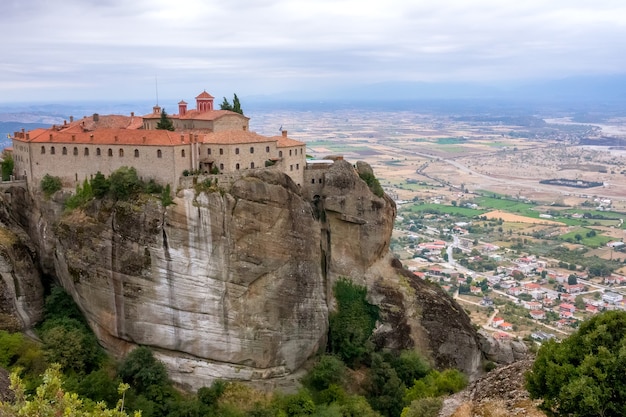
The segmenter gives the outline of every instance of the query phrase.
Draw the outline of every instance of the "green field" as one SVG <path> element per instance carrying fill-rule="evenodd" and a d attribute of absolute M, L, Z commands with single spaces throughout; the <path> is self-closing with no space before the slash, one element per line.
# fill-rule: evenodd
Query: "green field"
<path fill-rule="evenodd" d="M 453 145 L 466 143 L 466 140 L 462 138 L 454 137 L 446 137 L 442 138 L 437 138 L 435 142 L 439 145 Z"/>
<path fill-rule="evenodd" d="M 426 204 L 416 204 L 408 205 L 403 208 L 403 211 L 408 211 L 416 213 L 423 212 L 435 212 L 441 214 L 446 214 L 457 215 L 466 217 L 470 217 L 479 216 L 485 213 L 485 210 L 478 210 L 462 207 L 458 207 L 447 205 L 436 204 L 432 203 Z"/>
<path fill-rule="evenodd" d="M 597 248 L 604 245 L 613 239 L 609 237 L 598 234 L 592 237 L 588 237 L 585 235 L 593 229 L 584 228 L 582 227 L 575 230 L 559 236 L 559 239 L 579 243 L 592 248 Z M 576 240 L 576 236 L 578 233 L 582 238 L 580 241 Z"/>
<path fill-rule="evenodd" d="M 534 218 L 539 218 L 539 212 L 534 210 L 535 205 L 514 200 L 503 199 L 490 197 L 481 197 L 474 200 L 476 204 L 482 207 L 498 210 L 501 210 L 513 213 L 517 213 L 523 215 Z"/>

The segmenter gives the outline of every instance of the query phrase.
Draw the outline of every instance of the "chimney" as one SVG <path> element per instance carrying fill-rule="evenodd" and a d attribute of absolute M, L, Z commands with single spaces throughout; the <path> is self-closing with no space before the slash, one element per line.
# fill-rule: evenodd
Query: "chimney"
<path fill-rule="evenodd" d="M 73 116 L 70 116 L 69 120 L 70 118 L 70 122 L 71 124 L 74 120 L 74 117 Z"/>
<path fill-rule="evenodd" d="M 94 134 L 90 134 L 90 139 L 92 142 L 94 138 Z M 74 135 L 72 139 L 73 141 L 74 139 Z"/>
<path fill-rule="evenodd" d="M 51 134 L 49 134 L 49 140 L 52 141 L 53 139 L 53 135 Z"/>
<path fill-rule="evenodd" d="M 131 118 L 134 117 L 134 112 L 131 112 L 130 114 Z"/>
<path fill-rule="evenodd" d="M 63 125 L 66 126 L 67 124 L 67 120 L 64 120 Z"/>
<path fill-rule="evenodd" d="M 181 143 L 184 143 L 184 136 L 182 133 L 180 136 Z"/>
<path fill-rule="evenodd" d="M 99 115 L 98 113 L 94 113 L 92 117 L 94 122 L 98 122 L 99 120 Z"/>
<path fill-rule="evenodd" d="M 118 137 L 116 134 L 114 137 L 114 141 L 117 142 L 118 142 Z"/>
<path fill-rule="evenodd" d="M 75 135 L 73 135 L 71 137 L 73 142 L 74 140 L 75 142 Z M 52 139 L 52 134 L 51 136 L 51 141 Z M 93 135 L 90 136 L 93 138 Z"/>
<path fill-rule="evenodd" d="M 287 130 L 282 130 L 282 137 L 286 138 L 287 136 L 287 132 L 288 134 Z"/>
<path fill-rule="evenodd" d="M 183 100 L 182 100 L 178 103 L 179 107 L 179 116 L 183 116 L 186 114 L 187 108 L 187 103 Z"/>
<path fill-rule="evenodd" d="M 28 133 L 26 133 L 26 140 L 30 140 L 30 134 Z"/>
<path fill-rule="evenodd" d="M 142 140 L 144 144 L 146 141 L 146 136 L 143 136 Z"/>

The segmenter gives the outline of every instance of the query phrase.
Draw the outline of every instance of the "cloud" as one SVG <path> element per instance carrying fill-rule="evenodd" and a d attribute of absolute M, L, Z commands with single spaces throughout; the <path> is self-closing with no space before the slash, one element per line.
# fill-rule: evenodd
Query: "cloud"
<path fill-rule="evenodd" d="M 142 90 L 136 87 L 157 75 L 173 85 L 229 82 L 229 90 L 241 90 L 238 85 L 254 94 L 278 88 L 316 88 L 320 86 L 400 80 L 413 81 L 477 81 L 557 78 L 572 75 L 621 73 L 626 66 L 626 21 L 626 5 L 619 1 L 599 0 L 593 3 L 580 0 L 525 1 L 512 3 L 493 0 L 445 0 L 434 2 L 403 0 L 271 0 L 219 2 L 215 0 L 136 0 L 132 2 L 117 0 L 67 0 L 62 5 L 44 0 L 7 0 L 0 5 L 0 21 L 5 31 L 0 77 L 5 87 L 0 86 L 0 98 L 14 98 L 19 84 L 24 96 L 59 94 L 50 85 L 92 85 L 94 93 L 120 96 Z"/>

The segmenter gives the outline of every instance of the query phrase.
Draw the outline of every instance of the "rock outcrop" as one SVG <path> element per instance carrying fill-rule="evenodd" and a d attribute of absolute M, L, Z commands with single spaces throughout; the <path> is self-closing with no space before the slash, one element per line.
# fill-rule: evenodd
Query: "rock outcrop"
<path fill-rule="evenodd" d="M 489 360 L 499 364 L 511 364 L 520 360 L 527 359 L 528 355 L 528 348 L 523 342 L 511 339 L 496 339 L 485 331 L 479 331 L 479 339 L 481 348 L 487 360 Z"/>
<path fill-rule="evenodd" d="M 342 276 L 368 287 L 368 295 L 381 309 L 381 321 L 373 337 L 378 345 L 394 349 L 416 348 L 442 367 L 454 366 L 470 374 L 477 373 L 482 357 L 478 337 L 462 309 L 439 288 L 409 275 L 388 253 L 396 207 L 391 198 L 375 196 L 351 164 L 338 159 L 325 173 L 323 186 L 313 202 L 303 199 L 303 194 L 287 175 L 271 170 L 246 171 L 225 190 L 198 181 L 197 187 L 178 191 L 174 204 L 164 208 L 156 197 L 130 202 L 94 201 L 86 208 L 63 214 L 60 201 L 28 200 L 28 195 L 15 191 L 11 205 L 21 214 L 19 220 L 34 241 L 42 271 L 55 277 L 75 299 L 103 345 L 120 356 L 137 345 L 149 345 L 166 365 L 173 380 L 194 389 L 217 377 L 253 380 L 288 375 L 302 365 L 304 361 L 325 346 L 329 313 L 334 307 L 332 284 Z M 369 167 L 359 163 L 359 172 L 368 172 Z"/>
<path fill-rule="evenodd" d="M 17 225 L 14 219 L 7 210 L 7 204 L 0 204 L 0 330 L 16 331 L 29 329 L 41 319 L 43 310 L 43 295 L 44 291 L 42 281 L 37 264 L 37 256 L 35 248 L 27 234 Z"/>

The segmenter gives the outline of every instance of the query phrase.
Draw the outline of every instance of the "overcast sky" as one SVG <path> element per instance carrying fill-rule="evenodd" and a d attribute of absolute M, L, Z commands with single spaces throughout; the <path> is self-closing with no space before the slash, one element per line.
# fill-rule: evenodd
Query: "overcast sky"
<path fill-rule="evenodd" d="M 0 64 L 0 102 L 23 101 L 61 101 L 85 99 L 154 99 L 156 76 L 160 96 L 191 101 L 203 88 L 217 97 L 237 92 L 241 97 L 293 91 L 329 91 L 346 86 L 394 81 L 502 83 L 590 75 L 612 75 L 626 73 L 626 2 L 622 0 L 384 0 L 0 0 L 2 60 Z"/>

